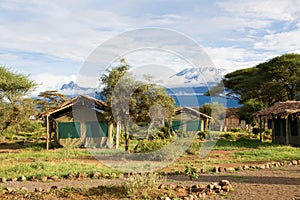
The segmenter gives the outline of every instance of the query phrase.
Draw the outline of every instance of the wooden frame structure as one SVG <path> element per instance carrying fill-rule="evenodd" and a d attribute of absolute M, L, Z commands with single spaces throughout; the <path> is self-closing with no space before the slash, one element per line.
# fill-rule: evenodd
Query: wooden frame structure
<path fill-rule="evenodd" d="M 260 123 L 268 121 L 269 125 L 272 129 L 272 143 L 283 144 L 300 145 L 300 101 L 287 101 L 285 102 L 279 102 L 268 108 L 255 113 L 254 116 L 260 120 Z"/>

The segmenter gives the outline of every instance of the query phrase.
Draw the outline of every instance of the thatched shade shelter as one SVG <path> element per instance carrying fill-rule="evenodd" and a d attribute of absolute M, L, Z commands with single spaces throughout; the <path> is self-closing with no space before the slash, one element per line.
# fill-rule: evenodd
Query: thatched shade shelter
<path fill-rule="evenodd" d="M 105 102 L 96 99 L 89 96 L 80 95 L 80 96 L 73 98 L 68 100 L 54 108 L 40 113 L 40 116 L 44 118 L 46 122 L 46 136 L 47 140 L 46 144 L 47 150 L 49 147 L 49 142 L 53 140 L 57 144 L 64 146 L 78 146 L 83 145 L 86 147 L 99 147 L 110 146 L 112 138 L 111 134 L 112 132 L 112 124 L 107 122 L 104 115 L 104 111 L 107 106 Z"/>
<path fill-rule="evenodd" d="M 188 107 L 178 107 L 175 112 L 175 116 L 173 117 L 172 124 L 172 129 L 175 130 L 182 130 L 183 132 L 198 131 L 208 130 L 208 125 L 211 118 L 211 117 L 192 108 Z"/>
<path fill-rule="evenodd" d="M 270 123 L 272 128 L 272 137 L 273 143 L 283 144 L 300 145 L 300 101 L 287 101 L 285 102 L 279 102 L 268 108 L 257 112 L 254 115 L 261 120 L 268 120 L 268 123 Z"/>

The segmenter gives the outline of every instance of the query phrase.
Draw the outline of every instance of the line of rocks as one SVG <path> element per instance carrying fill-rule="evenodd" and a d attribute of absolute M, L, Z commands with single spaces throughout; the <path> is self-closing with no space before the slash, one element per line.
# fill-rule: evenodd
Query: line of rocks
<path fill-rule="evenodd" d="M 250 165 L 246 165 L 235 167 L 224 167 L 216 166 L 209 169 L 202 168 L 197 171 L 201 174 L 210 173 L 214 173 L 233 172 L 245 170 L 258 169 L 266 169 L 278 167 L 291 166 L 296 165 L 300 165 L 300 160 L 291 160 L 293 161 L 274 162 L 264 164 Z M 177 175 L 184 174 L 184 172 L 180 171 L 175 171 L 173 172 L 162 172 L 162 175 Z"/>
<path fill-rule="evenodd" d="M 146 173 L 138 173 L 134 172 L 126 173 L 122 174 L 122 173 L 119 174 L 115 173 L 108 173 L 92 172 L 91 174 L 87 175 L 79 172 L 75 175 L 71 173 L 68 174 L 62 177 L 59 177 L 55 175 L 49 176 L 42 176 L 39 178 L 35 177 L 37 176 L 32 176 L 28 178 L 24 176 L 10 178 L 8 179 L 4 177 L 0 178 L 0 182 L 2 183 L 6 183 L 8 181 L 14 182 L 19 181 L 39 181 L 43 182 L 50 181 L 60 181 L 61 179 L 78 180 L 86 178 L 99 179 L 103 178 L 108 179 L 121 178 L 139 174 L 141 175 Z M 246 165 L 233 168 L 234 167 L 222 167 L 216 166 L 212 168 L 208 169 L 203 168 L 199 169 L 199 174 L 203 174 L 211 172 L 213 173 L 232 172 L 244 170 L 255 169 L 265 169 L 277 167 L 289 166 L 296 165 L 300 165 L 300 160 L 293 160 L 291 161 L 275 162 L 263 164 L 255 165 Z M 182 171 L 175 171 L 173 172 L 159 172 L 160 175 L 175 175 L 184 174 L 184 172 Z"/>
<path fill-rule="evenodd" d="M 219 194 L 226 193 L 232 190 L 233 190 L 231 183 L 227 180 L 221 180 L 221 181 L 208 184 L 209 185 L 197 185 L 187 186 L 168 184 L 170 185 L 161 185 L 160 184 L 159 189 L 164 190 L 172 190 L 177 192 L 183 195 L 179 196 L 184 200 L 193 200 L 206 198 L 207 196 L 215 194 Z M 164 197 L 163 200 L 170 200 L 172 199 L 168 197 Z"/>
<path fill-rule="evenodd" d="M 233 189 L 231 184 L 230 181 L 226 180 L 221 180 L 221 181 L 208 184 L 209 185 L 194 185 L 188 186 L 169 184 L 166 185 L 162 184 L 158 187 L 158 189 L 163 190 L 171 190 L 180 194 L 180 198 L 184 200 L 193 200 L 202 199 L 209 195 L 227 193 Z M 8 194 L 14 194 L 19 192 L 24 193 L 24 197 L 29 196 L 30 194 L 29 190 L 25 187 L 23 187 L 19 189 L 15 189 L 8 187 L 6 188 L 5 189 L 5 193 Z M 51 191 L 58 190 L 57 186 L 53 185 L 50 189 L 46 190 L 43 189 L 39 187 L 35 188 L 34 192 L 41 194 L 46 193 L 50 193 Z M 163 200 L 170 200 L 172 199 L 168 197 L 164 197 Z"/>

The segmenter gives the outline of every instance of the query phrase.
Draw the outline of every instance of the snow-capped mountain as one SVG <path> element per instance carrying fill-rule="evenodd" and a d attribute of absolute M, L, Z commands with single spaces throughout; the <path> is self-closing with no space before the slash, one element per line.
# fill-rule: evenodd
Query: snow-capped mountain
<path fill-rule="evenodd" d="M 221 68 L 208 67 L 204 67 L 202 68 L 186 68 L 172 76 L 169 78 L 179 77 L 183 78 L 184 83 L 192 84 L 196 86 L 199 85 L 214 85 L 218 82 L 219 82 L 222 76 L 222 75 L 225 71 L 225 69 Z"/>
<path fill-rule="evenodd" d="M 95 88 L 88 88 L 82 87 L 78 85 L 73 81 L 70 82 L 66 84 L 63 84 L 59 90 L 62 93 L 68 96 L 85 95 L 87 95 L 94 96 L 95 90 Z"/>

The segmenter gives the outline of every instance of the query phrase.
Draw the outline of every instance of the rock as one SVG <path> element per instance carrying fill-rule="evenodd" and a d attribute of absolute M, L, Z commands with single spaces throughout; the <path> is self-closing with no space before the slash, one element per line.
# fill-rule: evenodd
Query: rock
<path fill-rule="evenodd" d="M 258 165 L 257 168 L 260 169 L 265 169 L 265 165 Z"/>
<path fill-rule="evenodd" d="M 160 184 L 162 185 L 159 185 L 158 189 L 161 189 L 163 190 L 167 187 L 163 184 Z"/>
<path fill-rule="evenodd" d="M 116 178 L 117 176 L 117 174 L 115 173 L 113 173 L 109 176 L 112 178 Z"/>
<path fill-rule="evenodd" d="M 228 167 L 227 169 L 226 167 L 226 172 L 231 172 L 235 171 L 235 168 Z"/>
<path fill-rule="evenodd" d="M 16 182 L 17 180 L 18 179 L 14 177 L 12 178 L 11 179 L 12 182 Z"/>
<path fill-rule="evenodd" d="M 71 180 L 71 179 L 75 178 L 74 177 L 72 173 L 68 173 L 68 176 L 67 174 L 66 178 Z"/>
<path fill-rule="evenodd" d="M 214 184 L 212 182 L 210 185 L 209 183 L 206 187 L 207 189 L 212 190 L 214 188 Z"/>
<path fill-rule="evenodd" d="M 26 177 L 22 175 L 22 177 L 21 175 L 18 179 L 18 181 L 26 181 Z"/>
<path fill-rule="evenodd" d="M 231 188 L 231 185 L 226 185 L 222 187 L 222 190 L 225 192 L 229 192 Z"/>
<path fill-rule="evenodd" d="M 35 187 L 35 192 L 42 192 L 44 190 L 40 187 L 36 188 Z"/>
<path fill-rule="evenodd" d="M 24 187 L 22 187 L 21 190 L 24 191 L 28 191 L 28 188 Z"/>
<path fill-rule="evenodd" d="M 43 182 L 45 182 L 49 179 L 45 176 L 43 176 L 39 179 Z"/>
<path fill-rule="evenodd" d="M 201 199 L 205 199 L 206 197 L 206 193 L 204 192 L 200 193 L 199 192 L 198 197 Z"/>
<path fill-rule="evenodd" d="M 101 175 L 101 173 L 97 172 L 92 172 L 90 175 L 91 178 L 99 178 Z"/>
<path fill-rule="evenodd" d="M 246 165 L 242 167 L 244 171 L 245 170 L 250 169 L 248 168 L 250 167 Z"/>
<path fill-rule="evenodd" d="M 201 168 L 200 173 L 205 174 L 203 173 L 207 173 L 206 172 L 205 168 Z"/>
<path fill-rule="evenodd" d="M 298 163 L 298 161 L 297 160 L 293 160 L 291 161 L 292 165 L 297 165 Z"/>
<path fill-rule="evenodd" d="M 172 190 L 173 190 L 177 187 L 173 184 L 169 184 L 168 188 Z"/>
<path fill-rule="evenodd" d="M 76 178 L 81 179 L 85 178 L 85 175 L 82 173 L 78 172 L 76 176 Z"/>
<path fill-rule="evenodd" d="M 219 167 L 218 170 L 220 173 L 225 172 L 225 168 L 223 167 Z"/>
<path fill-rule="evenodd" d="M 7 187 L 5 189 L 7 193 L 12 193 L 14 191 L 13 188 Z"/>
<path fill-rule="evenodd" d="M 58 181 L 59 179 L 59 177 L 55 175 L 51 176 L 48 178 L 54 181 Z"/>
<path fill-rule="evenodd" d="M 36 176 L 32 176 L 28 179 L 31 181 L 36 181 L 37 180 Z"/>
<path fill-rule="evenodd" d="M 220 182 L 219 180 L 219 185 L 222 187 L 228 185 L 230 185 L 230 181 L 226 180 L 221 180 Z"/>
<path fill-rule="evenodd" d="M 171 200 L 171 198 L 167 197 L 165 197 L 164 200 Z"/>
<path fill-rule="evenodd" d="M 193 196 L 195 195 L 190 194 L 182 199 L 187 200 L 192 200 L 197 199 Z"/>
<path fill-rule="evenodd" d="M 51 186 L 50 190 L 57 190 L 59 188 L 55 185 Z"/>
<path fill-rule="evenodd" d="M 6 183 L 7 181 L 8 180 L 4 177 L 1 178 L 1 183 Z"/>
<path fill-rule="evenodd" d="M 243 170 L 243 167 L 241 166 L 239 166 L 234 169 L 237 171 Z"/>
<path fill-rule="evenodd" d="M 118 175 L 119 178 L 123 178 L 124 177 L 124 173 L 123 175 L 122 173 Z"/>
<path fill-rule="evenodd" d="M 269 164 L 265 164 L 265 169 L 269 169 Z"/>
<path fill-rule="evenodd" d="M 219 172 L 219 168 L 218 167 L 214 167 L 212 170 L 212 172 L 217 173 L 215 172 Z"/>

